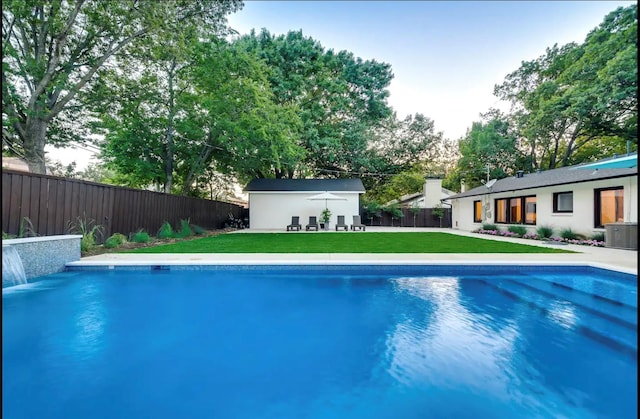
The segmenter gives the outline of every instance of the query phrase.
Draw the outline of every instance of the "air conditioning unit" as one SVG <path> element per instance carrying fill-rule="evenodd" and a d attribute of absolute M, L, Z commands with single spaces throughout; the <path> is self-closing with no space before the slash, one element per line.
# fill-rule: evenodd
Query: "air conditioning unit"
<path fill-rule="evenodd" d="M 638 250 L 637 241 L 638 236 L 637 227 L 637 223 L 629 222 L 623 222 L 619 223 L 611 223 L 605 225 L 605 247 L 632 250 Z"/>

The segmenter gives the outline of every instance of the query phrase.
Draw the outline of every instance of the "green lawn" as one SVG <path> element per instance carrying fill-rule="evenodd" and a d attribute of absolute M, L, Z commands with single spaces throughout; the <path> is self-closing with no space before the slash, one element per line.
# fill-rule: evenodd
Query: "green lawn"
<path fill-rule="evenodd" d="M 391 233 L 361 232 L 328 233 L 318 232 L 301 233 L 256 233 L 224 234 L 170 244 L 124 251 L 128 253 L 574 253 L 566 250 L 525 245 L 504 241 L 500 241 L 435 232 L 395 232 Z"/>

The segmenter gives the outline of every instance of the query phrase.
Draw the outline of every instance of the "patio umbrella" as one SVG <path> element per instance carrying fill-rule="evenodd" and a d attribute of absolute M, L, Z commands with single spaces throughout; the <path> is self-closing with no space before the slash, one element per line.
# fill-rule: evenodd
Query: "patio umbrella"
<path fill-rule="evenodd" d="M 327 209 L 327 201 L 330 200 L 347 200 L 347 198 L 341 197 L 330 193 L 325 191 L 323 193 L 312 196 L 306 199 L 311 200 L 324 200 L 325 202 L 325 209 Z"/>

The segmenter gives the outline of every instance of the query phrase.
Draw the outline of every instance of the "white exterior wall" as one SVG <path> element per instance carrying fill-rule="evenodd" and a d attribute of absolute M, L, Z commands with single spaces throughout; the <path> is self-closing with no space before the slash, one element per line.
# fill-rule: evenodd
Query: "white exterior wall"
<path fill-rule="evenodd" d="M 422 207 L 425 208 L 433 208 L 440 204 L 443 193 L 442 192 L 442 179 L 426 179 L 423 188 L 423 193 L 424 201 Z"/>
<path fill-rule="evenodd" d="M 249 192 L 249 205 L 250 229 L 286 230 L 286 226 L 290 224 L 292 216 L 300 216 L 300 224 L 304 227 L 308 222 L 310 216 L 316 216 L 319 224 L 322 211 L 325 207 L 325 201 L 308 200 L 307 198 L 325 191 L 311 192 L 261 192 Z M 330 227 L 334 231 L 338 215 L 344 215 L 346 225 L 352 224 L 354 214 L 359 216 L 359 192 L 340 192 L 328 191 L 333 194 L 347 199 L 345 200 L 327 200 L 326 205 L 331 212 Z"/>
<path fill-rule="evenodd" d="M 452 220 L 453 228 L 467 231 L 471 231 L 481 228 L 483 223 L 490 223 L 506 229 L 509 224 L 496 224 L 494 220 L 494 199 L 535 195 L 537 199 L 536 205 L 537 221 L 536 225 L 524 225 L 530 232 L 534 232 L 538 226 L 549 226 L 555 229 L 555 235 L 562 229 L 570 228 L 576 233 L 589 236 L 596 232 L 604 232 L 604 228 L 594 229 L 594 189 L 623 186 L 624 190 L 624 222 L 638 222 L 638 194 L 637 175 L 628 177 L 555 186 L 550 187 L 522 190 L 469 197 L 452 200 Z M 559 192 L 568 192 L 573 191 L 573 213 L 553 213 L 553 194 Z M 483 205 L 489 202 L 491 217 L 485 217 L 481 223 L 473 223 L 473 202 L 479 199 Z"/>

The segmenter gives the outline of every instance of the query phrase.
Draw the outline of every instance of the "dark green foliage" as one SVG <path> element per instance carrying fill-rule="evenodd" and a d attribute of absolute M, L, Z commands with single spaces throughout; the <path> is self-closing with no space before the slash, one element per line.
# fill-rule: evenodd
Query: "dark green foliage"
<path fill-rule="evenodd" d="M 568 228 L 561 230 L 560 235 L 563 239 L 570 240 L 578 239 L 579 237 L 580 236 L 573 232 L 571 228 Z"/>
<path fill-rule="evenodd" d="M 405 216 L 399 207 L 398 204 L 391 204 L 386 206 L 382 207 L 382 210 L 386 213 L 390 215 L 392 219 L 392 227 L 393 225 L 393 220 L 399 219 Z"/>
<path fill-rule="evenodd" d="M 590 238 L 591 240 L 603 242 L 605 241 L 605 233 L 603 232 L 597 232 L 593 234 L 592 234 Z"/>
<path fill-rule="evenodd" d="M 131 240 L 132 242 L 137 243 L 145 243 L 149 242 L 151 238 L 149 234 L 143 230 L 140 230 L 132 235 Z"/>
<path fill-rule="evenodd" d="M 374 153 L 370 147 L 372 130 L 393 114 L 387 102 L 389 85 L 393 77 L 390 65 L 372 60 L 363 60 L 346 51 L 327 50 L 317 41 L 299 31 L 291 31 L 284 35 L 273 35 L 264 28 L 259 34 L 253 32 L 240 38 L 235 44 L 240 49 L 260 57 L 269 66 L 268 79 L 275 105 L 288 107 L 295 106 L 301 121 L 297 138 L 299 146 L 305 150 L 303 166 L 328 176 L 338 176 L 341 171 L 376 171 Z M 295 175 L 295 169 L 300 170 L 302 165 L 287 164 L 273 174 L 277 177 L 289 177 Z"/>
<path fill-rule="evenodd" d="M 521 67 L 507 76 L 504 83 L 495 87 L 494 94 L 501 99 L 510 102 L 515 110 L 510 116 L 518 132 L 519 149 L 527 155 L 527 165 L 519 168 L 530 171 L 540 168 L 544 170 L 589 161 L 623 152 L 627 139 L 637 150 L 637 4 L 624 8 L 620 7 L 606 16 L 601 24 L 589 33 L 582 44 L 570 43 L 563 46 L 553 45 L 540 58 L 522 63 Z"/>
<path fill-rule="evenodd" d="M 102 225 L 95 224 L 95 220 L 80 216 L 74 221 L 68 222 L 68 231 L 72 234 L 77 234 L 82 235 L 81 242 L 81 251 L 85 252 L 91 249 L 95 246 L 97 238 L 102 235 L 104 230 Z"/>
<path fill-rule="evenodd" d="M 507 117 L 499 112 L 494 112 L 487 115 L 488 121 L 484 122 L 474 122 L 464 138 L 460 139 L 459 144 L 460 159 L 458 160 L 456 170 L 450 177 L 454 177 L 457 184 L 462 180 L 466 182 L 467 190 L 481 185 L 487 179 L 487 165 L 489 178 L 501 179 L 507 177 L 510 173 L 514 173 L 518 167 L 522 165 L 523 157 L 517 147 L 517 135 Z"/>
<path fill-rule="evenodd" d="M 365 214 L 370 221 L 370 225 L 372 225 L 375 218 L 377 217 L 381 217 L 382 213 L 382 207 L 377 201 L 373 200 L 366 202 L 364 206 L 364 210 Z"/>
<path fill-rule="evenodd" d="M 439 203 L 432 208 L 432 214 L 436 217 L 440 219 L 442 219 L 443 218 L 445 213 L 445 209 L 443 205 Z"/>
<path fill-rule="evenodd" d="M 199 235 L 205 234 L 207 231 L 207 230 L 197 225 L 191 224 L 191 227 L 194 233 L 194 234 Z"/>
<path fill-rule="evenodd" d="M 536 230 L 537 235 L 540 239 L 544 239 L 551 238 L 553 234 L 553 228 L 548 226 L 539 226 Z"/>
<path fill-rule="evenodd" d="M 173 237 L 178 238 L 184 238 L 192 236 L 194 234 L 189 223 L 189 220 L 185 220 L 184 219 L 180 220 L 180 230 L 174 233 Z"/>
<path fill-rule="evenodd" d="M 521 237 L 525 235 L 527 231 L 525 227 L 523 226 L 517 226 L 513 225 L 508 227 L 508 231 L 509 231 L 520 236 Z"/>
<path fill-rule="evenodd" d="M 146 64 L 160 61 L 158 55 L 164 54 L 164 63 L 171 62 L 166 56 L 180 56 L 175 50 L 181 50 L 199 35 L 196 27 L 209 35 L 224 33 L 226 16 L 242 7 L 242 2 L 235 0 L 164 1 L 86 1 L 19 0 L 2 2 L 3 24 L 3 61 L 2 70 L 3 148 L 6 141 L 12 149 L 20 150 L 32 171 L 45 174 L 45 145 L 65 144 L 86 141 L 90 123 L 91 105 L 102 100 L 118 101 L 119 97 L 106 96 L 101 88 L 102 74 L 116 63 L 121 64 L 135 55 L 143 55 L 147 58 L 132 73 L 142 73 Z M 123 97 L 121 104 L 126 105 L 130 98 Z M 121 67 L 120 71 L 132 71 Z"/>
<path fill-rule="evenodd" d="M 18 238 L 31 237 L 36 237 L 37 235 L 33 226 L 33 224 L 29 217 L 23 217 L 20 223 Z"/>
<path fill-rule="evenodd" d="M 161 239 L 173 238 L 175 234 L 175 233 L 171 225 L 168 221 L 165 221 L 161 226 L 157 234 L 157 237 Z"/>
<path fill-rule="evenodd" d="M 485 223 L 486 224 L 482 224 L 482 230 L 493 231 L 498 231 L 498 227 L 497 226 L 493 224 Z"/>
<path fill-rule="evenodd" d="M 106 240 L 104 244 L 104 247 L 109 248 L 115 248 L 120 246 L 126 242 L 126 236 L 120 233 L 115 233 Z"/>
<path fill-rule="evenodd" d="M 424 173 L 421 171 L 415 171 L 411 172 L 402 172 L 390 177 L 386 182 L 380 184 L 373 190 L 367 190 L 366 199 L 382 202 L 388 202 L 404 195 L 420 192 L 424 185 Z"/>
<path fill-rule="evenodd" d="M 332 213 L 331 212 L 328 208 L 324 208 L 326 209 L 323 209 L 319 218 L 320 222 L 324 223 L 328 223 L 330 219 Z"/>

